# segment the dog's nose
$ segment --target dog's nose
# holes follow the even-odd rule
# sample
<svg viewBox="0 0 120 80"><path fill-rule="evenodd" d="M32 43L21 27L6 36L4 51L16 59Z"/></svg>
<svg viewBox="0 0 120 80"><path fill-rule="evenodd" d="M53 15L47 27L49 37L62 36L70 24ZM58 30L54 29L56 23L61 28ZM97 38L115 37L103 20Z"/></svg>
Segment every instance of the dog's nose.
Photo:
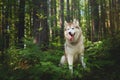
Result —
<svg viewBox="0 0 120 80"><path fill-rule="evenodd" d="M71 35L71 32L68 33Z"/></svg>
<svg viewBox="0 0 120 80"><path fill-rule="evenodd" d="M69 35L73 36L74 35L70 32L69 31Z"/></svg>

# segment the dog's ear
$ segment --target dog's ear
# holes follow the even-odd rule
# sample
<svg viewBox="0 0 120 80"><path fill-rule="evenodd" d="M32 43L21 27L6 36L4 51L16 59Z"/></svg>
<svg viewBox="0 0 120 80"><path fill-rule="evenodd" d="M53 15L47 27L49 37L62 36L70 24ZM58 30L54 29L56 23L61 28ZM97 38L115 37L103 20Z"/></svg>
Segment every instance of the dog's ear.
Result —
<svg viewBox="0 0 120 80"><path fill-rule="evenodd" d="M73 24L75 24L77 26L79 26L79 21L75 19L73 20Z"/></svg>
<svg viewBox="0 0 120 80"><path fill-rule="evenodd" d="M68 24L66 20L64 23L64 26L68 26L66 25Z"/></svg>

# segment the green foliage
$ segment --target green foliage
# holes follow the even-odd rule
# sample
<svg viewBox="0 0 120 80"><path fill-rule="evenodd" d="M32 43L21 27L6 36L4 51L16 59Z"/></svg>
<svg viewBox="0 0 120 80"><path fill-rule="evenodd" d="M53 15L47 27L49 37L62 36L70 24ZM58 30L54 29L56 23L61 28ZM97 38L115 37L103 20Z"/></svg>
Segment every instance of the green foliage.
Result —
<svg viewBox="0 0 120 80"><path fill-rule="evenodd" d="M63 67L58 66L61 57L64 53L64 51L59 48L51 49L53 48L46 50L48 51L41 51L39 47L37 45L33 44L31 39L29 39L25 40L26 46L24 49L18 49L14 47L12 47L8 50L10 59L9 64L10 64L7 69L2 66L4 65L0 64L0 70L2 73L0 76L1 79L4 80L72 80L70 79L75 80L81 79L84 80L113 80L120 79L119 75L119 71L120 69L118 64L119 60L120 59L118 55L119 51L119 44L117 44L120 40L116 38L120 37L119 36L112 39L110 39L102 41L95 42L87 41L85 43L85 48L86 46L85 53L85 61L87 64L87 68L85 69L82 68L81 64L75 65L74 68L74 72L72 77L71 75L67 65L61 66ZM115 38L117 39L116 42L113 42ZM111 44L108 43L112 42L111 43ZM114 73L113 71L114 69ZM5 77L6 76L8 77Z"/></svg>
<svg viewBox="0 0 120 80"><path fill-rule="evenodd" d="M91 71L84 75L87 77L83 77L83 80L86 79L84 80L88 80L88 77L91 80L115 80L120 79L119 75L117 74L120 72L119 63L120 57L119 57L120 55L119 54L120 50L119 49L120 45L117 43L120 43L119 34L118 34L112 38L109 38L105 40L96 42L86 41L86 48L85 53L86 53L85 57L86 55L87 66L91 69L89 70Z"/></svg>

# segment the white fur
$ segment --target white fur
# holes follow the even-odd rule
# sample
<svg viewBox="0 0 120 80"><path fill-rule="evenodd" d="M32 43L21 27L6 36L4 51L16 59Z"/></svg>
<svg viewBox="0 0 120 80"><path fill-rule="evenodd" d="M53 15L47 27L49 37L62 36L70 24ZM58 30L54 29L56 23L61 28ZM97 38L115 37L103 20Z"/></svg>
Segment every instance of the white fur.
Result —
<svg viewBox="0 0 120 80"><path fill-rule="evenodd" d="M62 64L64 64L68 62L69 68L71 72L72 74L73 72L73 63L77 62L78 60L81 61L83 67L84 67L85 69L86 65L84 61L84 43L83 45L84 41L83 43L83 37L81 28L79 26L79 22L76 20L73 21L73 22L69 24L70 23L65 22L65 32L64 33L66 41L64 47L65 45L65 55L62 56L60 62ZM75 34L72 41L69 40L69 32L71 32L71 34ZM79 28L76 28L77 27ZM75 29L72 29L73 28Z"/></svg>

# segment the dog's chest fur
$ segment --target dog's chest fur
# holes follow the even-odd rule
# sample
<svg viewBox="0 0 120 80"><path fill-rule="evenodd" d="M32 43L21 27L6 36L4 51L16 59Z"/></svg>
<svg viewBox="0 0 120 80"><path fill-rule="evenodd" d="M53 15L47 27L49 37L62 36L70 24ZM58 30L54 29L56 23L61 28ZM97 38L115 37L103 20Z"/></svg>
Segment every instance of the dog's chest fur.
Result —
<svg viewBox="0 0 120 80"><path fill-rule="evenodd" d="M79 41L81 42L78 42L77 44L73 45L68 43L70 42L66 42L65 45L65 53L68 54L73 55L73 56L77 54L78 54L82 55L84 51L84 47L83 42Z"/></svg>

